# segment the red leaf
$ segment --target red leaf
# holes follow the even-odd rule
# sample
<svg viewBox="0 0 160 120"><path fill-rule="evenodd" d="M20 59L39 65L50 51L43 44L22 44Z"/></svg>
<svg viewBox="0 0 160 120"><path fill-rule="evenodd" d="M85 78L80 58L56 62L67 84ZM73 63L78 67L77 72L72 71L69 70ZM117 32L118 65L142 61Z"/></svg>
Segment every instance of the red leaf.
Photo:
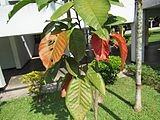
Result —
<svg viewBox="0 0 160 120"><path fill-rule="evenodd" d="M72 75L71 74L67 74L65 78L65 82L62 86L62 91L61 96L64 97L66 96L66 92L69 84L72 78Z"/></svg>
<svg viewBox="0 0 160 120"><path fill-rule="evenodd" d="M39 47L39 54L41 61L42 59L43 64L46 68L47 69L60 60L61 56L63 55L66 48L67 40L66 36L66 32L62 32L58 33L50 33L45 36L41 41Z"/></svg>
<svg viewBox="0 0 160 120"><path fill-rule="evenodd" d="M110 40L105 41L107 40L103 40L100 38L95 34L93 34L91 40L92 47L97 60L97 61L104 60L108 61L109 59L109 54L110 52L108 47L109 41Z"/></svg>
<svg viewBox="0 0 160 120"><path fill-rule="evenodd" d="M121 62L122 62L120 70L122 71L124 67L125 62L127 58L128 50L127 45L125 39L121 36L123 35L113 32L111 34L118 43L120 50L121 58Z"/></svg>

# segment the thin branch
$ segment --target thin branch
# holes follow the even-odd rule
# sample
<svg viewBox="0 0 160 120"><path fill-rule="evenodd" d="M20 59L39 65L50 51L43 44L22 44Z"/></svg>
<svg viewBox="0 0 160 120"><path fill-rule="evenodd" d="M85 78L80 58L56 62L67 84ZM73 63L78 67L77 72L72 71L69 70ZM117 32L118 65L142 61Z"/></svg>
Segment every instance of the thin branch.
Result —
<svg viewBox="0 0 160 120"><path fill-rule="evenodd" d="M79 17L77 12L75 10L77 21L78 21L78 25L80 29L82 29L81 26Z"/></svg>

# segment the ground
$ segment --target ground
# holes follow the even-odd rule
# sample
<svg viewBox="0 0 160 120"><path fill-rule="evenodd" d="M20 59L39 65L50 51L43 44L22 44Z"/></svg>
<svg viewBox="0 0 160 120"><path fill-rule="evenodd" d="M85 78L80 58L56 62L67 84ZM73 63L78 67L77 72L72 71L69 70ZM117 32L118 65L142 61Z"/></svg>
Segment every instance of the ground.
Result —
<svg viewBox="0 0 160 120"><path fill-rule="evenodd" d="M135 83L133 79L128 77L124 78L122 78L118 79L114 85L111 85L107 86L107 92L105 97L104 104L100 104L98 118L100 120L155 120L159 120L160 116L160 94L152 88L144 85L142 88L142 99L143 109L141 113L135 113L133 109L135 93ZM46 96L47 97L44 102L40 103L36 103L34 99L30 96L14 99L16 100L2 101L0 103L0 119L3 120L38 120L70 120L71 118L65 106L65 100L59 97L55 97L55 93L51 93ZM155 49L155 45L159 45L157 43L160 43L160 30L151 30L150 33L149 41L149 45L153 45L154 49L159 52L159 46ZM39 66L39 62L35 61L36 64L32 65L32 64L27 67L25 67L26 71L25 71L23 68L22 73L18 70L9 70L10 72L6 71L6 73L8 73L11 75L5 74L5 77L8 76L8 82L11 76L13 76L21 74L23 74L30 71L27 70L35 70L34 66L38 67L38 71L41 66ZM156 56L151 50L151 52L147 52L147 56L148 56L153 59L152 60L151 62L156 64L156 63L151 56L155 56L157 57L155 61L159 61L159 56ZM93 111L90 111L87 115L88 120L93 120ZM11 87L8 91L13 90L17 92L17 88L16 90ZM22 95L20 93L18 97ZM5 93L3 94L7 94L9 93ZM18 89L19 90L21 91L21 89Z"/></svg>
<svg viewBox="0 0 160 120"><path fill-rule="evenodd" d="M153 30L149 30L149 41L148 39L149 45L160 43L160 38L159 40L160 34L160 29L159 28L154 30L153 28ZM128 44L131 44L131 34L127 34L123 36L126 36L126 38L128 42Z"/></svg>
<svg viewBox="0 0 160 120"><path fill-rule="evenodd" d="M138 113L134 112L133 107L134 103L135 89L135 83L133 79L128 77L124 77L126 78L120 78L116 81L114 85L111 85L107 86L107 92L105 97L104 104L100 104L98 118L98 120L151 120L159 120L160 116L160 94L157 92L152 88L144 85L142 88L142 100L143 108L142 112ZM71 118L65 106L65 100L59 97L55 97L55 93L52 93L47 95L47 97L44 102L40 103L39 104L35 102L31 96L21 98L13 100L0 102L0 116L1 120L8 120L12 119L17 120L29 120L70 120ZM93 113L91 110L87 115L88 120L93 120Z"/></svg>

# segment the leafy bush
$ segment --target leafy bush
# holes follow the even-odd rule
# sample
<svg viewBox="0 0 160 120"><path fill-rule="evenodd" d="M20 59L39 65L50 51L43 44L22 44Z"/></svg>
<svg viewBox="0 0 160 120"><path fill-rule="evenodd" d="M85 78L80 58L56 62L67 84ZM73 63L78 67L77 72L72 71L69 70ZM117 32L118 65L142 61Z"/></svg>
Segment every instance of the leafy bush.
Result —
<svg viewBox="0 0 160 120"><path fill-rule="evenodd" d="M44 73L42 72L37 71L33 71L29 73L24 75L21 77L22 81L22 83L28 83L29 84L28 89L28 90L30 94L39 95L42 93L42 88L44 84L45 86L45 82L43 78L44 77Z"/></svg>
<svg viewBox="0 0 160 120"><path fill-rule="evenodd" d="M151 66L147 65L142 65L142 84L148 85L154 87L159 93L160 91L160 75L158 70L154 70ZM127 66L127 74L129 74L133 76L136 75L136 66L135 64L131 64Z"/></svg>
<svg viewBox="0 0 160 120"><path fill-rule="evenodd" d="M118 74L120 72L121 62L121 58L118 56L109 56L109 62L111 65L114 71L114 74Z"/></svg>
<svg viewBox="0 0 160 120"><path fill-rule="evenodd" d="M131 34L125 34L124 37L126 41L126 43L127 43L131 41ZM130 44L131 43L129 43L129 44Z"/></svg>
<svg viewBox="0 0 160 120"><path fill-rule="evenodd" d="M96 60L93 60L91 64L92 64L93 69L101 74L101 75L104 80L105 84L113 84L116 79L117 75L120 71L121 62L121 58L117 56L110 56L110 58L109 62L107 62L104 60L97 62L97 69L96 66Z"/></svg>

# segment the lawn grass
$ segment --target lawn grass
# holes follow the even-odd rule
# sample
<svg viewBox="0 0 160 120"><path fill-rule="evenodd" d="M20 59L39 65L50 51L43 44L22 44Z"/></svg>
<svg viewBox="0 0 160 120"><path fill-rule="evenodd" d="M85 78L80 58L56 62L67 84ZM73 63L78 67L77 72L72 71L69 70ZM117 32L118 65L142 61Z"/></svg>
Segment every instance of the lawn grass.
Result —
<svg viewBox="0 0 160 120"><path fill-rule="evenodd" d="M128 77L124 78L121 78L116 81L114 85L110 85L107 87L107 91L106 96L104 102L104 104L100 104L98 116L98 120L159 120L160 116L160 94L156 92L153 88L146 86L142 86L142 91L143 111L139 113L134 112L132 108L134 103L135 89L135 83L133 79ZM43 103L39 104L35 103L32 98L33 97L25 97L18 99L9 101L1 102L0 103L0 119L3 120L70 120L71 118L65 106L65 104L64 99L56 97L52 94L48 94L47 97ZM91 110L87 115L87 120L93 120L93 113Z"/></svg>
<svg viewBox="0 0 160 120"><path fill-rule="evenodd" d="M148 39L149 45L154 43L158 43L159 42L160 44L160 29L156 29L158 30L150 30L149 33L149 41ZM131 44L132 43L131 38L132 40L131 35L132 34L125 34L124 37L125 35L128 42L126 43Z"/></svg>

